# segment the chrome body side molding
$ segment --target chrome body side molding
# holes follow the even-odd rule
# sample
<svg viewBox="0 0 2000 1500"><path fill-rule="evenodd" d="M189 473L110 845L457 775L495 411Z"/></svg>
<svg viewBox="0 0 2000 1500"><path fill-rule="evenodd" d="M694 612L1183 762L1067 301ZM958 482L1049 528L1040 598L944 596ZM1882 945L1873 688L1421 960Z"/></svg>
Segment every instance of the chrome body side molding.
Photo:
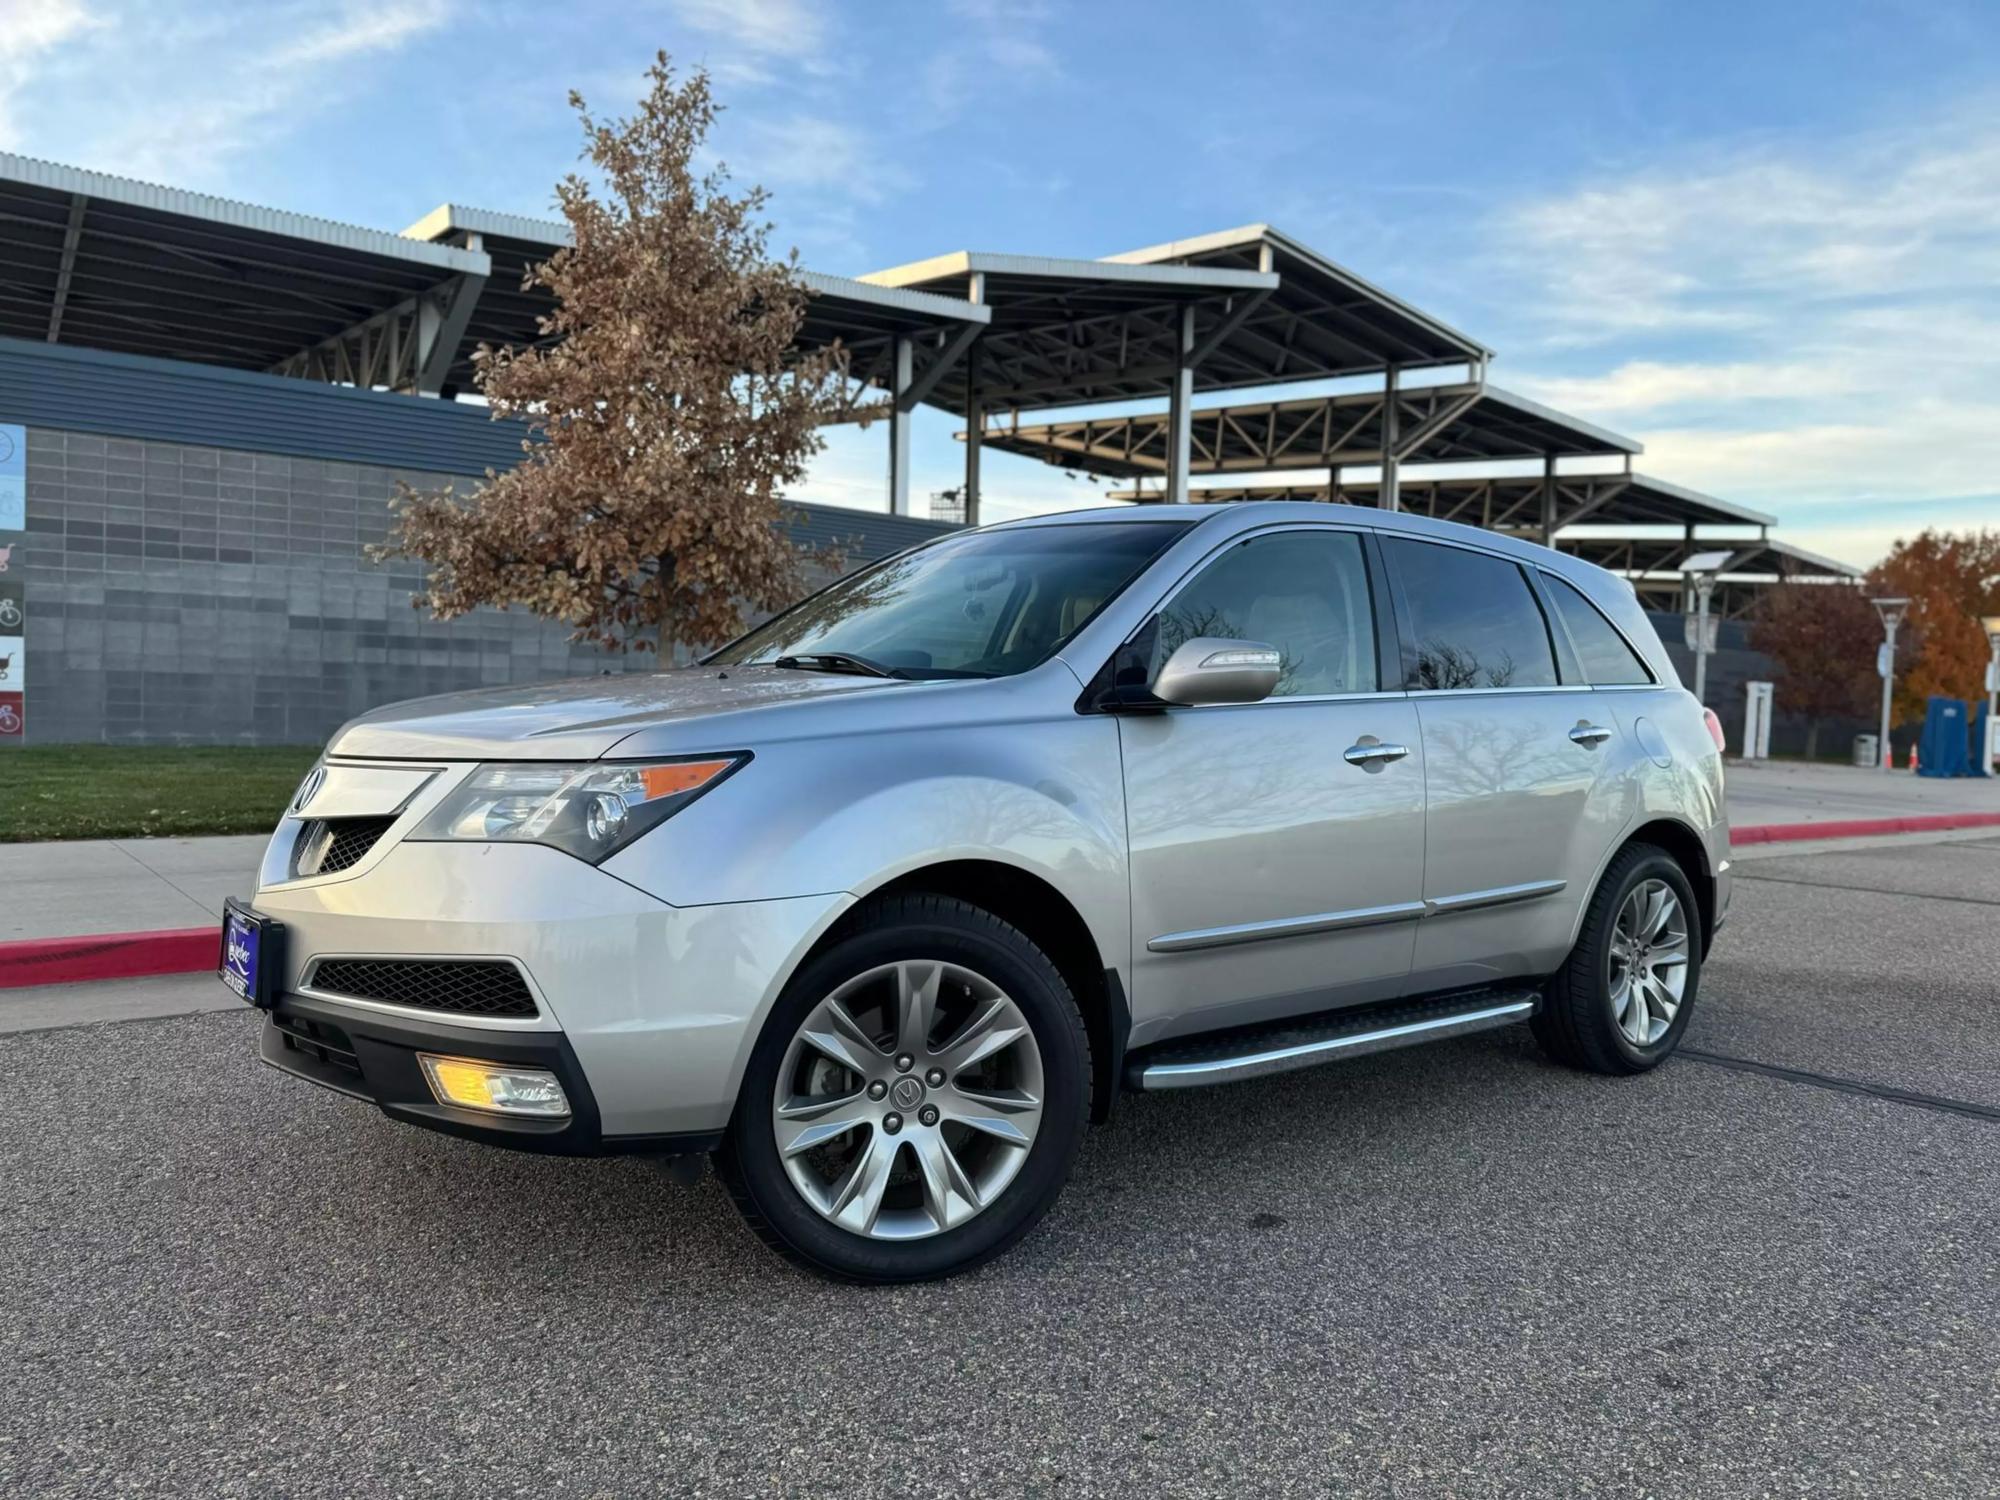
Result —
<svg viewBox="0 0 2000 1500"><path fill-rule="evenodd" d="M1566 880L1552 879L1503 886L1426 900L1427 915L1441 915L1504 905L1552 896L1564 890L1567 884Z"/></svg>
<svg viewBox="0 0 2000 1500"><path fill-rule="evenodd" d="M1427 904L1416 901L1366 908L1171 933L1148 940L1148 951L1163 953L1181 952L1417 919L1427 914Z"/></svg>
<svg viewBox="0 0 2000 1500"><path fill-rule="evenodd" d="M1567 881L1557 879L1523 883L1434 899L1163 934L1148 941L1149 952L1174 953L1320 933L1487 908L1553 896L1566 888Z"/></svg>

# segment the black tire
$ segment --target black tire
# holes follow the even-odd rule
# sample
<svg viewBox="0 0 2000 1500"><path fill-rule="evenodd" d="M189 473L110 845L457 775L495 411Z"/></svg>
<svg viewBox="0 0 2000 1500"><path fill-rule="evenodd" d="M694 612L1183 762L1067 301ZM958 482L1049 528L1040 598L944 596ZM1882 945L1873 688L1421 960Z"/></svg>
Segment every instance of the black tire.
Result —
<svg viewBox="0 0 2000 1500"><path fill-rule="evenodd" d="M1702 958L1699 909L1685 872L1673 857L1655 845L1634 842L1621 850L1608 867L1586 911L1578 939L1563 969L1546 982L1542 1006L1530 1025L1544 1052L1561 1063L1602 1074L1627 1075L1648 1071L1674 1052L1686 1028L1698 994ZM1680 901L1690 926L1686 982L1679 1008L1666 1032L1649 1046L1637 1046L1618 1026L1612 1003L1611 940L1616 915L1632 889L1648 879L1665 881Z"/></svg>
<svg viewBox="0 0 2000 1500"><path fill-rule="evenodd" d="M1047 1213L1068 1179L1090 1115L1091 1069L1089 1042L1076 1001L1056 966L1025 934L990 913L960 900L934 895L902 895L879 900L862 912L855 929L801 965L772 1010L747 1066L732 1124L716 1157L719 1174L749 1226L766 1244L799 1265L834 1279L871 1283L926 1281L970 1270L1010 1248ZM1041 1055L1044 1100L1041 1121L1025 1161L997 1199L964 1224L920 1239L893 1241L863 1237L831 1222L800 1196L779 1158L770 1107L791 1041L810 1011L842 983L881 964L911 959L960 963L995 981L1024 1012Z"/></svg>

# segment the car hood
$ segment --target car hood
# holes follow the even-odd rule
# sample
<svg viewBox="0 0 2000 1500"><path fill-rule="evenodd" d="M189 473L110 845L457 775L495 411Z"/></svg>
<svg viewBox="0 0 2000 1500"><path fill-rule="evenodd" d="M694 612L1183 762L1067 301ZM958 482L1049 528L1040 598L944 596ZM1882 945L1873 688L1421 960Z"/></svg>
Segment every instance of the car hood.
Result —
<svg viewBox="0 0 2000 1500"><path fill-rule="evenodd" d="M406 759L575 760L602 757L635 732L688 720L844 695L912 688L909 681L769 667L693 667L645 673L632 673L479 689L391 704L349 721L331 739L330 755Z"/></svg>

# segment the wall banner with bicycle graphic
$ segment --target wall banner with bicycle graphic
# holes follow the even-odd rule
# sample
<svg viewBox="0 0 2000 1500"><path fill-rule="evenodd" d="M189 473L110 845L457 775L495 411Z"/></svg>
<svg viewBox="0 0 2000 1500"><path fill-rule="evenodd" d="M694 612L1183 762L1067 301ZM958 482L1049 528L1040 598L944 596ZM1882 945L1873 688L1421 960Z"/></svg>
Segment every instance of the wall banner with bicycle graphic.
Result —
<svg viewBox="0 0 2000 1500"><path fill-rule="evenodd" d="M26 480L26 434L23 425L0 423L0 744L19 743L25 736L25 650L27 599L20 566L19 542L24 541Z"/></svg>

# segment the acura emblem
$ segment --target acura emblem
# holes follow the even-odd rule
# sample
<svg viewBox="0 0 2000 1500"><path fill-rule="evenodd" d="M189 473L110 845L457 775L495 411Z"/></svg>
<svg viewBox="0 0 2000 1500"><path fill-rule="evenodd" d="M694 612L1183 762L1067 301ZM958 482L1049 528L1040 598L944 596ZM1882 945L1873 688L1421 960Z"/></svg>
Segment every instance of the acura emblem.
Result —
<svg viewBox="0 0 2000 1500"><path fill-rule="evenodd" d="M314 767L306 776L299 786L291 805L292 812L299 812L318 793L326 778L326 771L323 765Z"/></svg>

